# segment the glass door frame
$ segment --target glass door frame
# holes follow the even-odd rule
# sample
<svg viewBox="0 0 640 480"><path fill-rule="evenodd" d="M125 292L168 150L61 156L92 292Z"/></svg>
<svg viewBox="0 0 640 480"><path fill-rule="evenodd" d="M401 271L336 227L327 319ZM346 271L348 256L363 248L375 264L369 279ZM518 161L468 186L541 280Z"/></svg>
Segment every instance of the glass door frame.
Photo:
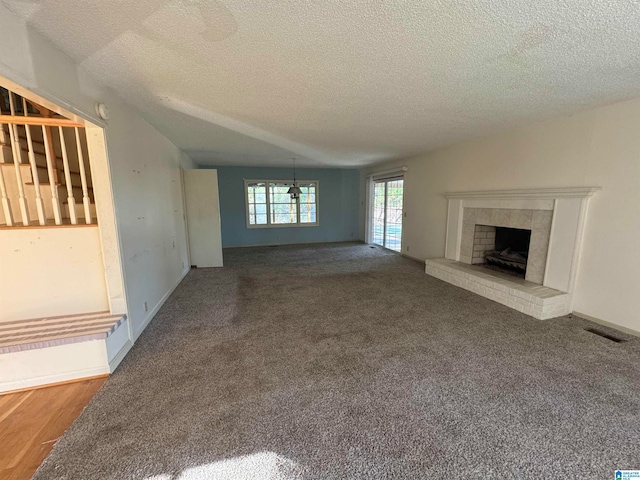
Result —
<svg viewBox="0 0 640 480"><path fill-rule="evenodd" d="M404 234L404 220L405 216L404 203L404 182L405 178L404 173L407 168L403 166L402 170L395 172L391 175L372 175L368 177L366 193L367 197L366 233L365 238L366 243L378 245L384 248L398 253L402 253ZM385 246L387 234L388 187L389 183L398 180L403 180L403 201L401 213L401 227L400 250L395 250ZM375 192L376 184L381 184L384 183L384 205L383 209L384 215L383 223L382 244L373 241L375 237L374 230L376 222L375 219Z"/></svg>

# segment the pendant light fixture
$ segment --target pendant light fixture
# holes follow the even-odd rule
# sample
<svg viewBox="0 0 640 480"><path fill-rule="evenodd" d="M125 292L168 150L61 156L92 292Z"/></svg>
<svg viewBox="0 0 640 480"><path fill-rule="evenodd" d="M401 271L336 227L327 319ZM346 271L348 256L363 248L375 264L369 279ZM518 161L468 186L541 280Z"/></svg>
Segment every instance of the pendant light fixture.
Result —
<svg viewBox="0 0 640 480"><path fill-rule="evenodd" d="M301 189L297 186L296 179L295 162L295 158L293 158L293 186L289 188L288 192L286 192L290 195L291 199L297 199L300 197L301 193Z"/></svg>

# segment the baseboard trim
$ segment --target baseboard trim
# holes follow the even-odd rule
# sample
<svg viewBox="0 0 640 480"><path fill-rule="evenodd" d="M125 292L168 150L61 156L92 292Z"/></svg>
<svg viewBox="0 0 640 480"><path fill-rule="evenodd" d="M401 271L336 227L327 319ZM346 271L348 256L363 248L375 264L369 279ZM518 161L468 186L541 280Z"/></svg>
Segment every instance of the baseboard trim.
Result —
<svg viewBox="0 0 640 480"><path fill-rule="evenodd" d="M36 390L44 388L59 386L74 383L88 380L92 380L109 377L109 374L99 374L101 375L96 375L56 382L47 384L37 385L30 387L21 388L9 391L4 391L0 392L0 396L28 391Z"/></svg>
<svg viewBox="0 0 640 480"><path fill-rule="evenodd" d="M10 393L14 393L17 391L52 386L57 384L68 383L103 376L108 376L109 372L106 365L103 366L77 370L26 379L0 383L0 390L1 394Z"/></svg>
<svg viewBox="0 0 640 480"><path fill-rule="evenodd" d="M134 342L129 339L109 363L110 372L113 373L130 350L133 346Z"/></svg>
<svg viewBox="0 0 640 480"><path fill-rule="evenodd" d="M131 344L135 343L144 330L167 300L169 297L190 271L190 268L186 268L183 272L177 281L172 288L168 290L165 294L149 312L140 329L134 332L134 338ZM116 356L117 358L120 354L120 351Z"/></svg>
<svg viewBox="0 0 640 480"><path fill-rule="evenodd" d="M426 260L422 259L408 255L409 254L402 253L401 255L404 257L409 259L420 263L424 263L425 261Z"/></svg>
<svg viewBox="0 0 640 480"><path fill-rule="evenodd" d="M357 239L352 239L350 240L321 241L303 242L279 243L262 244L240 245L223 246L223 249L230 248L239 248L262 247L288 246L295 245L307 245L318 244L341 243L366 243L361 240Z"/></svg>
<svg viewBox="0 0 640 480"><path fill-rule="evenodd" d="M610 322L580 312L574 311L572 313L573 315L593 322L602 325L622 332L630 335L640 337L640 331L638 331Z"/></svg>

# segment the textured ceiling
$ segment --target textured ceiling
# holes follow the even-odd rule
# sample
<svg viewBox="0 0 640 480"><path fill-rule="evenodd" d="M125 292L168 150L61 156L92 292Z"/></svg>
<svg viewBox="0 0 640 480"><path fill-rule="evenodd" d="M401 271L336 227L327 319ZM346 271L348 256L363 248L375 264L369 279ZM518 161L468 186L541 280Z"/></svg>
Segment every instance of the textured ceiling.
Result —
<svg viewBox="0 0 640 480"><path fill-rule="evenodd" d="M290 165L290 157L306 158L309 165L359 166L426 151L510 127L640 95L640 7L637 1L611 0L344 1L230 0L63 0L1 0L6 5L140 111L145 118L201 164Z"/></svg>

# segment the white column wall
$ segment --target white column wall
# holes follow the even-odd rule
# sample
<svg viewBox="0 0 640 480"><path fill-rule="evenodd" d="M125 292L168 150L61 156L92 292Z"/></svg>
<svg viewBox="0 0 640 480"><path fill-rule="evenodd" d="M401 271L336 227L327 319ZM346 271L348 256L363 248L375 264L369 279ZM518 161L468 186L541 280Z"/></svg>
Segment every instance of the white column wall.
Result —
<svg viewBox="0 0 640 480"><path fill-rule="evenodd" d="M0 52L0 75L71 112L73 118L88 120L99 126L105 127L105 138L113 199L113 235L102 238L104 251L116 252L121 262L123 283L121 293L114 285L110 285L110 299L125 300L132 340L138 336L174 288L188 271L189 266L180 169L181 165L192 166L190 160L114 93L89 76L67 56L0 4L0 44L7 47ZM105 123L95 116L95 105L98 100L108 104L111 118Z"/></svg>

